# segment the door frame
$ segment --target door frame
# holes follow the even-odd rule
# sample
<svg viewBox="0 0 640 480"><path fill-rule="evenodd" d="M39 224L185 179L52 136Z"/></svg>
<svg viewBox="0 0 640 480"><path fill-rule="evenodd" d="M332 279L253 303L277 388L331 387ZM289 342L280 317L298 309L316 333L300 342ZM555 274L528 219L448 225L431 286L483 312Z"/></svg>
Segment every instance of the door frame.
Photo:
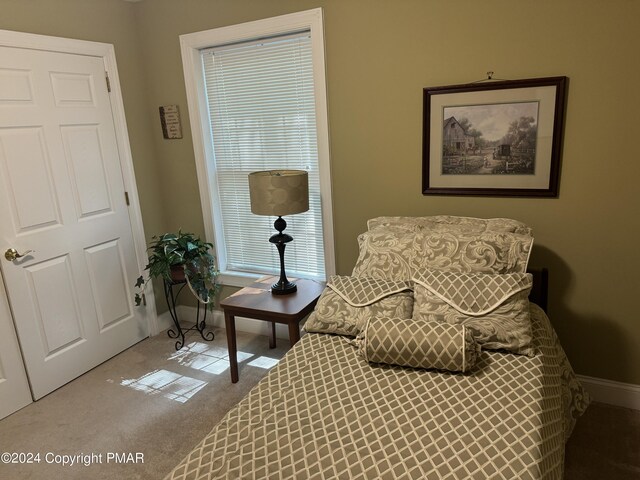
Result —
<svg viewBox="0 0 640 480"><path fill-rule="evenodd" d="M146 243L131 150L130 146L123 101L115 55L115 47L111 44L5 30L0 30L0 46L100 57L104 60L105 76L108 76L110 85L110 103L113 117L115 133L125 189L128 193L129 199L129 216L134 242L138 271L142 273L146 265ZM158 334L161 330L156 310L153 286L148 282L145 294L147 300L146 305L142 312L142 317L148 324L150 336ZM5 319L0 311L0 321L10 321L13 326L13 318ZM135 283L135 278L130 280Z"/></svg>

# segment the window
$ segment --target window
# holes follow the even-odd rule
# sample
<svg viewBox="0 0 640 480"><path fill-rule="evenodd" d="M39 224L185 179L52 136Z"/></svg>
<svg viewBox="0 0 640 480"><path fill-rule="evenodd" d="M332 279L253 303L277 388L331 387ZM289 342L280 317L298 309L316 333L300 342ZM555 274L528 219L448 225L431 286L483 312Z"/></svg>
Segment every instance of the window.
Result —
<svg viewBox="0 0 640 480"><path fill-rule="evenodd" d="M287 231L295 239L286 247L285 262L288 276L324 279L335 271L331 214L330 182L321 9L181 36L181 40L191 123L199 128L192 128L206 233L215 245L224 284L243 286L259 275L279 272L278 252L267 240L274 233L273 222L276 218L253 215L250 210L247 175L252 171L275 169L301 169L309 171L310 207L308 212L286 217Z"/></svg>

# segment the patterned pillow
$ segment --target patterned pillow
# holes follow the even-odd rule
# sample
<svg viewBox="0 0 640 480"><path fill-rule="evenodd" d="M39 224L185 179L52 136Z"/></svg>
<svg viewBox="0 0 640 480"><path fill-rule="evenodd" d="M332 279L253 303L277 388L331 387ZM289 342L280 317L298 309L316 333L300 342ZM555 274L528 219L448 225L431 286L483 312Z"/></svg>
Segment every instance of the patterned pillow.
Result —
<svg viewBox="0 0 640 480"><path fill-rule="evenodd" d="M359 256L351 276L360 277L369 277L393 280L410 280L417 265L417 261L414 249L415 233L388 229L378 229L358 235L359 251Z"/></svg>
<svg viewBox="0 0 640 480"><path fill-rule="evenodd" d="M461 274L450 272L428 271L414 277L415 303L413 314L413 320L445 322L451 324L463 324L471 330L475 339L483 348L492 350L503 349L514 353L535 356L535 350L532 345L532 337L529 302L528 297L532 284L532 276L528 274L489 275L485 274Z"/></svg>
<svg viewBox="0 0 640 480"><path fill-rule="evenodd" d="M411 318L413 306L413 295L411 281L389 281L363 277L357 278L345 276L332 276L304 326L306 332L329 333L352 336L356 336L362 329L367 319L372 316L386 316L404 318Z"/></svg>
<svg viewBox="0 0 640 480"><path fill-rule="evenodd" d="M533 241L532 237L515 233L487 232L476 234L449 233L445 232L418 233L389 228L375 228L358 236L360 251L352 276L362 276L395 280L406 280L427 269L467 273L525 273Z"/></svg>
<svg viewBox="0 0 640 480"><path fill-rule="evenodd" d="M358 347L358 353L366 360L370 362L404 366L418 368L429 368L459 372L467 372L474 366L480 352L480 346L476 343L470 330L463 325L455 325L437 322L427 322L408 319L399 319L380 317L372 317L368 321L362 333L355 341Z"/></svg>
<svg viewBox="0 0 640 480"><path fill-rule="evenodd" d="M392 216L386 216L378 217L368 220L367 225L369 231L381 227L389 227L400 228L408 231L421 232L442 232L472 234L482 233L487 231L522 234L532 236L532 229L525 224L516 220L505 218L493 218L485 219L481 218L441 215L434 216L414 217Z"/></svg>

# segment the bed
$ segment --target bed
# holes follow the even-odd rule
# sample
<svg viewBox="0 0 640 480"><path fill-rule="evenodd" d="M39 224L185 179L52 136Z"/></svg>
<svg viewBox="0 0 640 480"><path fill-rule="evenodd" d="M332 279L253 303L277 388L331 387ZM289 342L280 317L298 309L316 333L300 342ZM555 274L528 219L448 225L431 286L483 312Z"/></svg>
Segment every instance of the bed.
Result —
<svg viewBox="0 0 640 480"><path fill-rule="evenodd" d="M359 238L360 255L352 276L332 279L305 327L308 332L256 386L183 460L166 479L330 479L558 479L563 477L564 445L578 419L590 402L573 372L549 320L541 306L526 299L526 295L546 306L545 274L537 272L535 288L530 285L531 278L525 271L533 239L527 226L503 219L467 219L463 217L382 217L369 222L368 231ZM435 328L450 329L462 345L445 352L454 342L433 343L433 328L422 338L419 328L431 328L431 310L442 313L441 293L416 273L419 269L457 282L460 278L485 281L514 276L530 288L507 287L520 293L506 296L513 300L524 296L529 336L527 342L493 348L488 341L480 345L473 321L485 322L497 309L455 325L436 316ZM384 361L385 357L370 357L375 353L404 350L411 341L421 338L440 354L423 366L426 356L412 354L409 360ZM524 239L520 246L505 245L503 258L476 241L479 236L504 239L504 233ZM400 334L386 332L376 346L375 320L393 328L409 328L409 340L393 343ZM361 294L356 302L344 292L363 284L377 288L366 302ZM471 294L444 282L440 292L456 291L457 297L469 299ZM409 297L412 321L401 322L397 308L406 310ZM455 239L456 249L446 248L432 237ZM457 369L443 362L443 357L462 359L464 365ZM425 245L440 252L425 266ZM392 294L380 294L380 286L391 285ZM404 290L399 283L412 276L412 282ZM469 262L489 271L469 270ZM431 301L419 298L433 293ZM461 248L466 259L460 262ZM380 307L381 298L388 303ZM465 237L476 238L467 243Z"/></svg>

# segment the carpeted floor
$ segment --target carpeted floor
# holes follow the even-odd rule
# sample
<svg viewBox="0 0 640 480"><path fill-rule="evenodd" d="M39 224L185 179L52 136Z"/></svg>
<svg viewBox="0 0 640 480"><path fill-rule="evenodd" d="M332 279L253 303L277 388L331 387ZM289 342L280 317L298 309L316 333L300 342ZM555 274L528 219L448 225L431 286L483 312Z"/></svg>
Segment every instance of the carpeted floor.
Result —
<svg viewBox="0 0 640 480"><path fill-rule="evenodd" d="M565 461L565 480L640 480L640 411L617 407L595 402L589 406L586 412L577 422L575 429L566 446Z"/></svg>
<svg viewBox="0 0 640 480"><path fill-rule="evenodd" d="M150 480L163 478L268 371L288 350L288 341L278 339L278 348L268 349L268 338L237 332L241 380L236 384L231 384L227 356L225 331L216 329L214 342L204 342L197 334L188 336L185 347L178 353L174 348L174 341L162 334L143 341L40 400L0 421L0 452L26 452L41 453L41 463L28 465L0 464L0 479L84 479ZM143 463L115 464L115 458L107 459L109 453L134 454L125 460L136 460L136 454L143 453ZM69 466L47 461L62 462L65 454L90 464ZM102 459L85 457L102 454Z"/></svg>
<svg viewBox="0 0 640 480"><path fill-rule="evenodd" d="M224 330L217 330L214 342L204 342L196 336L189 337L185 349L175 353L172 342L164 334L145 340L35 403L0 421L0 452L40 453L40 463L21 465L0 463L0 479L128 479L162 479L198 442L267 372L288 350L288 342L280 339L278 348L269 350L267 337L238 333L240 380L236 385L230 383ZM640 478L640 412L594 403L578 424L567 446L566 480L610 479L623 480ZM74 460L74 466L60 464Z"/></svg>

